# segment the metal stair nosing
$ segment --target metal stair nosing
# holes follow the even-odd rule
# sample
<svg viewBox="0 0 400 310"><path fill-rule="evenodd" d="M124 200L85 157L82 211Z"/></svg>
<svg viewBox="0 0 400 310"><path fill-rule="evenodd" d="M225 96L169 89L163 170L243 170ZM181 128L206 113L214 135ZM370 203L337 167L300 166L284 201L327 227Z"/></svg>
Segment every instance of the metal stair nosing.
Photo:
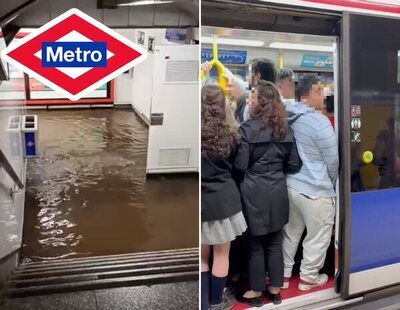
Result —
<svg viewBox="0 0 400 310"><path fill-rule="evenodd" d="M6 287L13 288L18 288L42 285L57 284L65 283L70 282L76 282L112 278L156 274L176 272L189 271L198 271L198 263L193 264L186 264L167 266L163 266L139 269L134 270L134 269L114 271L110 271L93 273L87 273L71 275L62 276L42 277L37 278L25 279L10 280L5 283Z"/></svg>
<svg viewBox="0 0 400 310"><path fill-rule="evenodd" d="M146 262L158 260L158 261L176 259L198 257L198 253L186 253L180 254L163 256L149 257L145 257L130 259L126 259L103 261L97 261L96 259L90 260L83 262L72 262L69 264L61 263L59 264L45 265L35 268L21 268L20 266L13 272L16 274L28 272L43 272L47 271L68 269L80 267L91 266L105 266L114 263L118 264L138 262Z"/></svg>
<svg viewBox="0 0 400 310"><path fill-rule="evenodd" d="M139 259L146 258L165 257L169 256L190 254L193 255L199 255L199 248L185 248L185 249L148 252L133 253L113 255L99 256L91 256L76 258L65 259L52 261L45 261L37 262L23 263L19 265L19 269L24 270L30 269L34 269L46 267L66 265L97 261L95 262L104 262L115 261L125 259Z"/></svg>
<svg viewBox="0 0 400 310"><path fill-rule="evenodd" d="M139 252L135 253L115 254L108 255L88 256L83 257L71 258L57 259L53 261L47 261L34 262L22 263L20 266L24 267L44 265L51 263L55 263L57 264L65 262L67 263L75 261L78 262L84 260L90 260L95 259L102 260L100 259L129 258L142 257L159 255L168 254L178 254L184 252L191 252L199 254L199 248L194 247L192 248L187 248L168 250L155 251Z"/></svg>
<svg viewBox="0 0 400 310"><path fill-rule="evenodd" d="M146 275L127 277L104 279L92 280L59 284L44 285L21 288L9 288L4 290L5 296L12 297L17 297L37 295L45 295L55 293L61 293L77 291L101 289L125 286L129 286L150 285L168 283L186 281L198 281L198 270L196 271L192 271L169 273L150 275Z"/></svg>
<svg viewBox="0 0 400 310"><path fill-rule="evenodd" d="M166 260L162 260L141 262L136 263L110 264L102 266L93 266L70 268L69 270L68 268L53 270L42 271L28 272L19 272L11 274L10 280L27 279L36 277L41 276L60 276L70 274L68 275L74 274L107 271L133 269L147 268L152 267L163 266L176 265L184 263L188 264L193 263L198 263L198 257L186 257L184 258L178 258Z"/></svg>

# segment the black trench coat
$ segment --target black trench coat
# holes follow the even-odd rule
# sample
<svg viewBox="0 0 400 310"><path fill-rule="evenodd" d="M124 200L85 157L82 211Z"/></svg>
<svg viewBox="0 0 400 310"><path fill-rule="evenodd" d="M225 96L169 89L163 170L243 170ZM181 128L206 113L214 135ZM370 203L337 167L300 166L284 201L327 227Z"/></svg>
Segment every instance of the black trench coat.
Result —
<svg viewBox="0 0 400 310"><path fill-rule="evenodd" d="M288 126L286 137L281 141L275 143L272 139L272 129L265 126L260 118L254 118L243 123L240 128L241 138L241 142L235 160L235 168L243 173L240 186L243 204L243 210L249 229L250 234L256 236L263 235L281 230L288 221L289 213L289 204L285 173L297 173L302 166L302 162L299 156L294 137L293 132Z"/></svg>
<svg viewBox="0 0 400 310"><path fill-rule="evenodd" d="M211 154L202 154L201 159L201 221L213 221L226 219L242 211L241 196L237 185L232 175L233 163L236 151L232 149L232 153L230 157L226 159L218 159Z"/></svg>

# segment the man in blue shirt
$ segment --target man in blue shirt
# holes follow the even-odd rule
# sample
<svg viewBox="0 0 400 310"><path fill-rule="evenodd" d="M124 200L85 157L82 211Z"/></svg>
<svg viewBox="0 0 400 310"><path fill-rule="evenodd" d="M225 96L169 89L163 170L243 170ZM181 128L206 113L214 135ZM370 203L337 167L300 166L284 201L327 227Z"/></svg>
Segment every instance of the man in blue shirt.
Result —
<svg viewBox="0 0 400 310"><path fill-rule="evenodd" d="M330 244L335 215L335 201L336 197L335 188L339 165L338 147L334 131L328 118L316 110L322 110L324 105L324 99L322 90L314 76L305 76L299 82L301 103L286 104L289 118L289 124L293 129L300 157L304 163L301 169L297 174L287 175L287 182L290 206L289 222L284 228L283 250L285 270L284 274L285 278L283 288L288 288L294 262L294 257L305 228L307 228L307 234L303 243L303 259L301 263L299 289L305 291L327 284L328 275L318 273L324 264L327 250Z"/></svg>

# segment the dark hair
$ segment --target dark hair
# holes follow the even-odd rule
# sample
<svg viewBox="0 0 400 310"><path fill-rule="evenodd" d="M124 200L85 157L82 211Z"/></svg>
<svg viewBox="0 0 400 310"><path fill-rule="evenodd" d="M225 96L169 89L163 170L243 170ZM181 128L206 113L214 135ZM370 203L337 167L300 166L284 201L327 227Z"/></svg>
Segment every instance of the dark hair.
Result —
<svg viewBox="0 0 400 310"><path fill-rule="evenodd" d="M229 157L233 146L238 143L238 132L227 124L226 119L225 95L221 87L214 85L207 85L202 88L201 93L201 114L202 118L201 123L202 123L201 132L201 144L202 154L210 153L218 158L223 159Z"/></svg>
<svg viewBox="0 0 400 310"><path fill-rule="evenodd" d="M334 97L332 94L331 96L327 96L325 100L326 106L326 111L329 113L333 113L334 111Z"/></svg>
<svg viewBox="0 0 400 310"><path fill-rule="evenodd" d="M277 74L276 68L274 62L268 59L264 58L257 58L252 61L252 69L254 72L254 74L260 74L260 80L264 80L267 81L274 83L276 82Z"/></svg>
<svg viewBox="0 0 400 310"><path fill-rule="evenodd" d="M294 73L292 69L288 68L281 68L283 69L279 69L277 73L277 81L275 82L278 82L286 78L290 78L290 80L293 80L294 76Z"/></svg>
<svg viewBox="0 0 400 310"><path fill-rule="evenodd" d="M302 97L309 96L310 90L312 89L312 85L318 84L318 78L313 75L306 75L299 78L298 84L298 88L299 96Z"/></svg>
<svg viewBox="0 0 400 310"><path fill-rule="evenodd" d="M265 125L271 127L273 132L273 138L275 141L279 141L285 138L287 130L287 115L282 102L279 92L273 83L262 80L257 83L256 89L257 95L257 104L252 108L251 113L252 117L260 117Z"/></svg>

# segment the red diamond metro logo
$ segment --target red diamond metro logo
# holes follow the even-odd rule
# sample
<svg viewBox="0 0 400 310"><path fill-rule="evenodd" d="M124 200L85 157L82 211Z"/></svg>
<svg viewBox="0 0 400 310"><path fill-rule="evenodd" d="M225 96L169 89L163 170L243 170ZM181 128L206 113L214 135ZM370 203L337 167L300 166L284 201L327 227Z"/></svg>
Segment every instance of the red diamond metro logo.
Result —
<svg viewBox="0 0 400 310"><path fill-rule="evenodd" d="M145 60L147 56L147 51L91 17L77 9L71 9L51 21L5 49L2 53L1 57L12 65L28 74L49 87L59 92L71 100L76 100L93 91L132 67Z"/></svg>

